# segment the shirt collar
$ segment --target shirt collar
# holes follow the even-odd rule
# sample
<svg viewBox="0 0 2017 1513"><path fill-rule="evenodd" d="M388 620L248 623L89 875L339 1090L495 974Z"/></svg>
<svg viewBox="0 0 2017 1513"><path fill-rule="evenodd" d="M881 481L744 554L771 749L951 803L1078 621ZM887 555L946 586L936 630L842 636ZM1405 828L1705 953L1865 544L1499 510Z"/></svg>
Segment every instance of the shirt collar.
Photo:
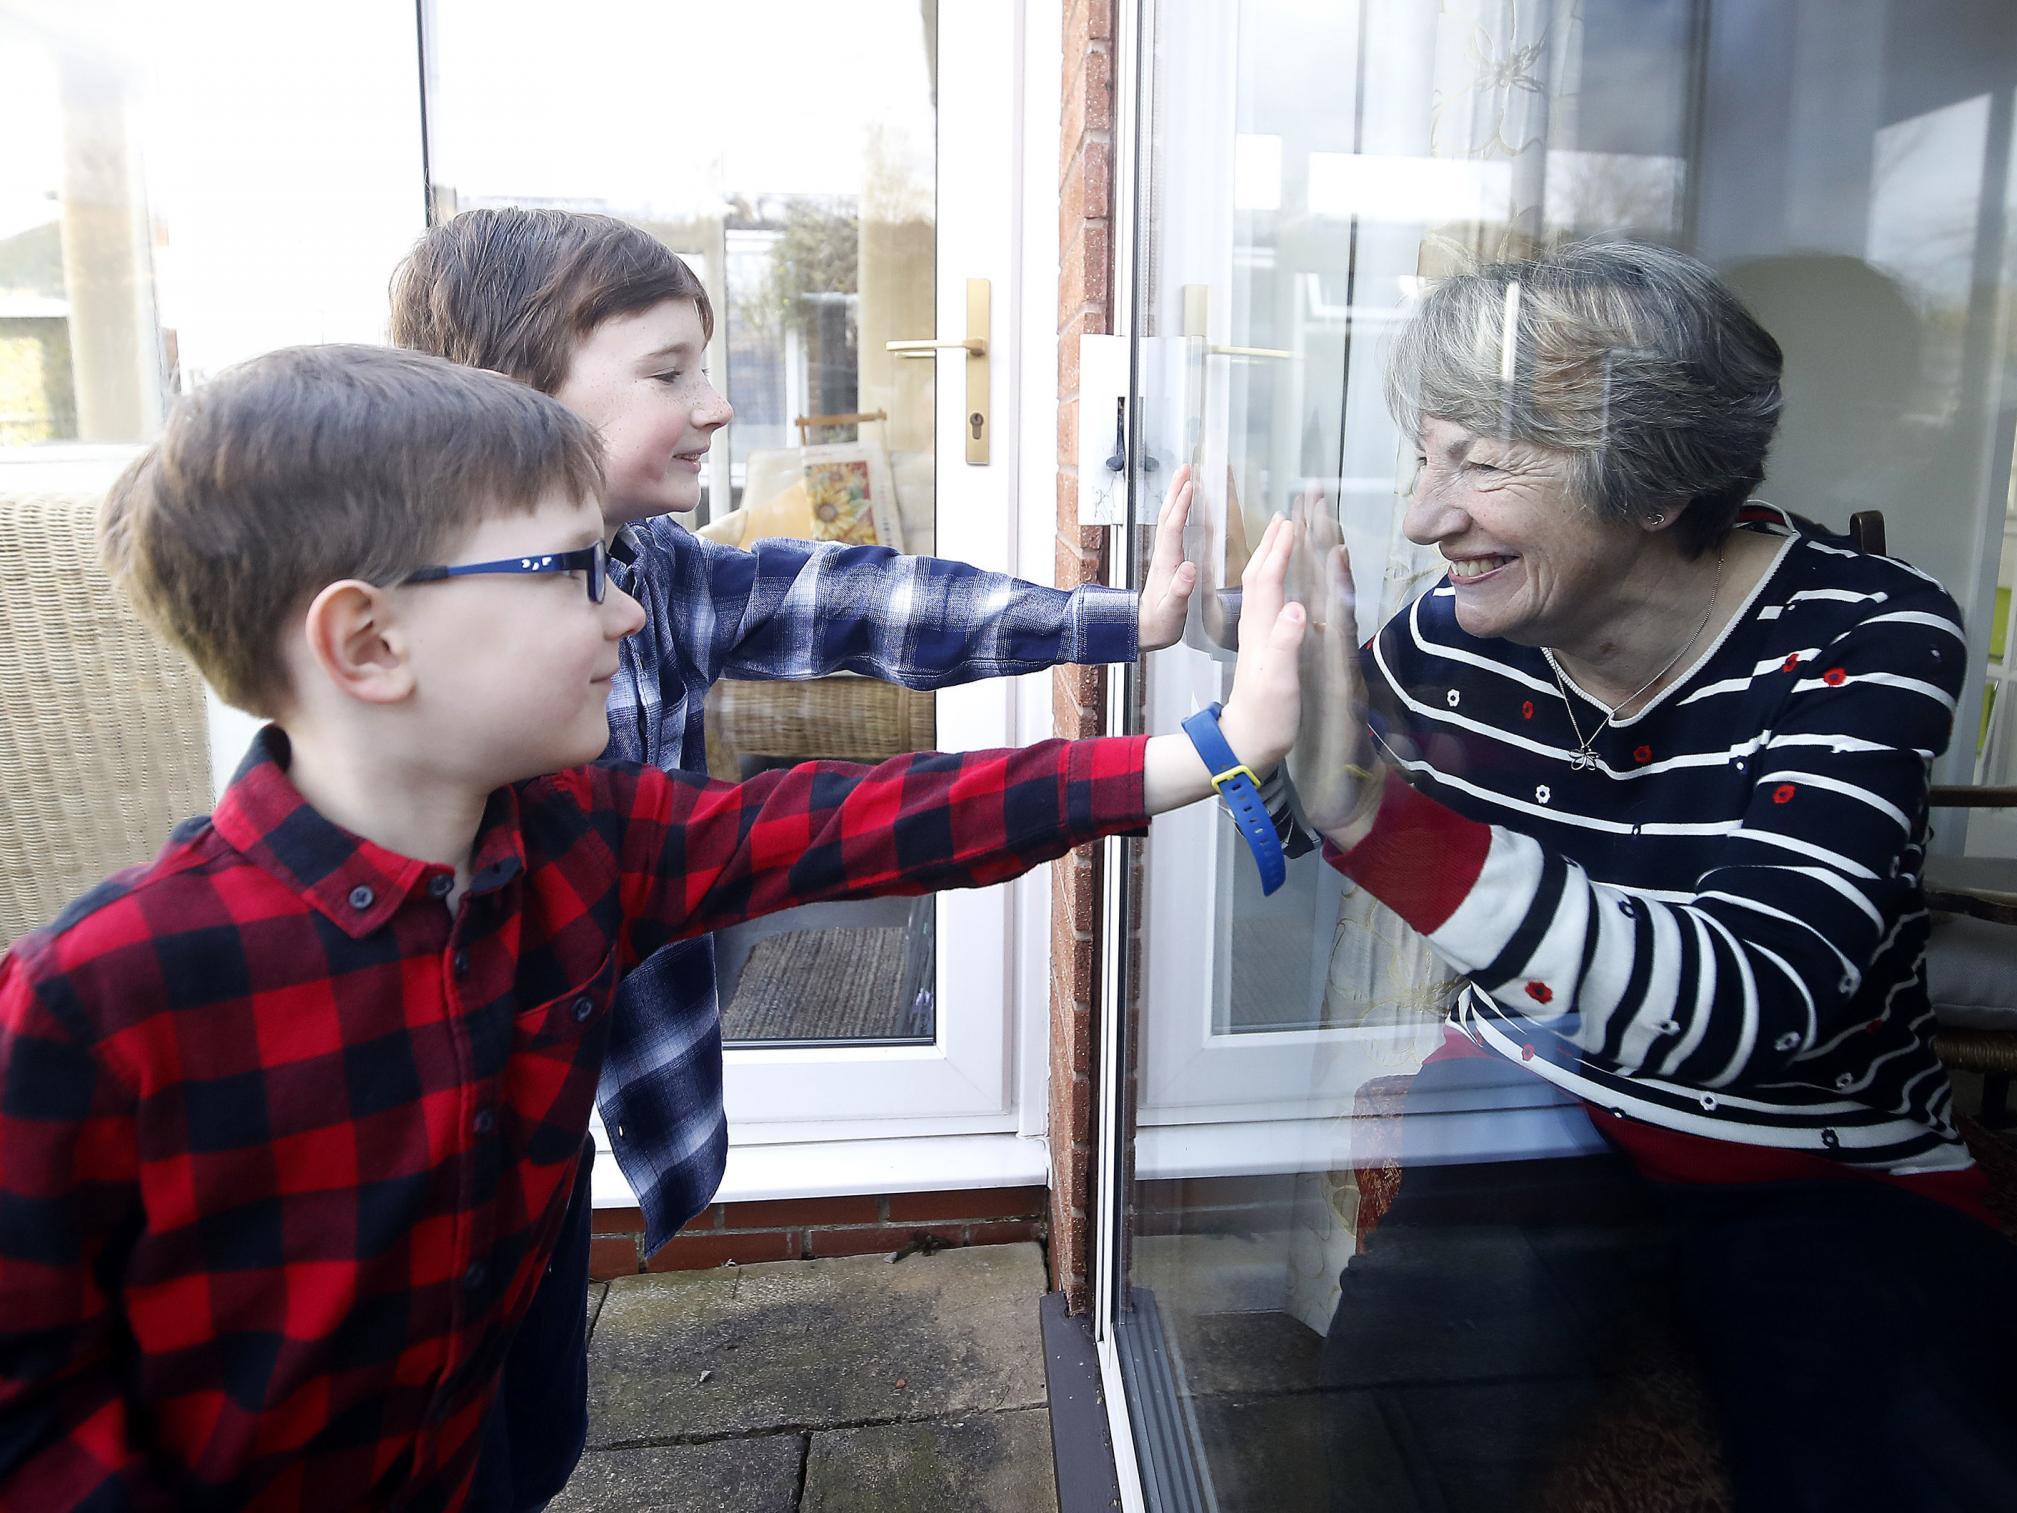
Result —
<svg viewBox="0 0 2017 1513"><path fill-rule="evenodd" d="M343 829L311 808L287 775L291 747L279 726L263 726L221 798L212 820L218 834L248 859L283 882L351 938L362 938L384 925L415 894L444 897L453 883L453 868L403 856ZM524 869L516 792L508 786L490 795L471 857L471 893L491 891Z"/></svg>

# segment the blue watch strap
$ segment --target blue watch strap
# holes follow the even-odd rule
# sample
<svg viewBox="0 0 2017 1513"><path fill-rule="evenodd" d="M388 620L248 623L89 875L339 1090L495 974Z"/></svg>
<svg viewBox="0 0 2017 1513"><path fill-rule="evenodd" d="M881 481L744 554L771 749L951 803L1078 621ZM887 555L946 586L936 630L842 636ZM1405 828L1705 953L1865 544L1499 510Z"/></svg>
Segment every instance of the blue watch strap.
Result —
<svg viewBox="0 0 2017 1513"><path fill-rule="evenodd" d="M1226 804L1236 826L1253 853L1258 867L1264 895L1271 894L1284 882L1286 870L1282 846L1274 824L1261 797L1258 780L1250 769L1241 763L1224 738L1218 723L1222 705L1215 702L1183 721L1182 728L1205 763L1215 789Z"/></svg>

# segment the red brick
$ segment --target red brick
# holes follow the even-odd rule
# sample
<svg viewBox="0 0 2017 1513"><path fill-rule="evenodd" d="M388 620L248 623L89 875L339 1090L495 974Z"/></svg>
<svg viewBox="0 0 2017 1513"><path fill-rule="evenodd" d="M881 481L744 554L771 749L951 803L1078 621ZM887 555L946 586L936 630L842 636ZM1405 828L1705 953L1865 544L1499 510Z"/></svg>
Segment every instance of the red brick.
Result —
<svg viewBox="0 0 2017 1513"><path fill-rule="evenodd" d="M1070 1112L1069 1122L1071 1137L1074 1147L1090 1144L1091 1138L1093 1100L1091 1078L1084 1076L1075 1076L1070 1079L1068 1099Z"/></svg>
<svg viewBox="0 0 2017 1513"><path fill-rule="evenodd" d="M1056 863L1052 865L1049 918L1052 940L1058 941L1079 933L1087 933L1075 916L1075 905L1082 904L1082 896L1087 890L1074 886L1073 869L1066 864Z"/></svg>
<svg viewBox="0 0 2017 1513"><path fill-rule="evenodd" d="M1078 472L1077 468L1060 465L1056 475L1056 489L1057 493L1055 523L1058 532L1076 529L1078 504ZM1059 582L1059 574L1065 570L1065 564L1054 555L1053 583ZM1074 577L1079 571L1079 565L1075 560L1069 567Z"/></svg>
<svg viewBox="0 0 2017 1513"><path fill-rule="evenodd" d="M1059 228L1061 246L1071 237L1088 215L1090 185L1087 176L1085 157L1086 149L1092 145L1087 143L1067 160L1060 179ZM1103 208L1092 213L1102 214Z"/></svg>
<svg viewBox="0 0 2017 1513"><path fill-rule="evenodd" d="M866 1228L815 1230L807 1233L810 1252L815 1257L843 1256L894 1252L914 1240L921 1230L955 1245L959 1244L959 1226L892 1226Z"/></svg>
<svg viewBox="0 0 2017 1513"><path fill-rule="evenodd" d="M592 1210L591 1233L595 1235L634 1235L643 1233L645 1225L641 1211L635 1207L622 1208L597 1208Z"/></svg>
<svg viewBox="0 0 2017 1513"><path fill-rule="evenodd" d="M729 1231L807 1227L825 1225L874 1223L881 1219L880 1201L874 1194L740 1203L724 1205L723 1229Z"/></svg>
<svg viewBox="0 0 2017 1513"><path fill-rule="evenodd" d="M974 1224L970 1230L969 1243L977 1245L1021 1243L1039 1239L1041 1232L1040 1221L1033 1219Z"/></svg>
<svg viewBox="0 0 2017 1513"><path fill-rule="evenodd" d="M1082 203L1088 217L1107 219L1111 218L1111 172L1112 150L1110 143L1100 140L1088 140L1082 149L1078 171L1082 184Z"/></svg>
<svg viewBox="0 0 2017 1513"><path fill-rule="evenodd" d="M589 1276L591 1281L604 1281L616 1277L636 1274L639 1270L639 1242L635 1236L593 1237L591 1241Z"/></svg>
<svg viewBox="0 0 2017 1513"><path fill-rule="evenodd" d="M1086 225L1082 242L1084 297L1089 304L1105 307L1109 299L1109 275L1111 228L1106 221L1091 221Z"/></svg>
<svg viewBox="0 0 2017 1513"><path fill-rule="evenodd" d="M1090 228L1082 227L1076 231L1063 233L1060 247L1060 276L1057 315L1057 323L1061 326L1076 316L1085 312L1089 305L1095 302L1088 292L1088 265L1085 245Z"/></svg>
<svg viewBox="0 0 2017 1513"><path fill-rule="evenodd" d="M888 1221L893 1226L912 1221L942 1221L1033 1217L1042 1211L1045 1188L1031 1187L966 1189L889 1195L888 1201Z"/></svg>
<svg viewBox="0 0 2017 1513"><path fill-rule="evenodd" d="M1103 48L1095 47L1085 54L1082 76L1084 99L1082 109L1085 128L1088 134L1109 130L1113 123L1113 61L1111 53Z"/></svg>
<svg viewBox="0 0 2017 1513"><path fill-rule="evenodd" d="M797 1235L789 1231L727 1233L709 1233L677 1236L648 1259L646 1271L660 1272L711 1268L732 1261L744 1264L798 1258L801 1253Z"/></svg>
<svg viewBox="0 0 2017 1513"><path fill-rule="evenodd" d="M1095 41L1104 41L1111 38L1113 21L1111 0L1068 0L1064 14L1063 43L1068 50L1083 50Z"/></svg>
<svg viewBox="0 0 2017 1513"><path fill-rule="evenodd" d="M1084 63L1086 54L1067 51L1063 56L1061 64L1062 94L1061 98L1059 180L1061 184L1065 169L1079 149L1086 132L1086 98L1083 86Z"/></svg>

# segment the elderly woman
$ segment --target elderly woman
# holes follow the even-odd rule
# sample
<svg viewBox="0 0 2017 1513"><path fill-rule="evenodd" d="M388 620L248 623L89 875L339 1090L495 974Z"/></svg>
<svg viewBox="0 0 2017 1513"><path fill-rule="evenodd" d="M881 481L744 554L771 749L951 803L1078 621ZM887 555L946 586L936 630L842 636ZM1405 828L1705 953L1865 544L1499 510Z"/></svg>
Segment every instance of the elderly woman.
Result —
<svg viewBox="0 0 2017 1513"><path fill-rule="evenodd" d="M1930 764L1948 743L1968 656L1955 605L1936 581L1752 500L1780 412L1780 348L1708 268L1666 248L1601 242L1453 278L1436 287L1396 346L1388 398L1418 454L1406 534L1446 558L1447 576L1394 617L1357 659L1339 625L1292 777L1331 862L1393 909L1468 979L1439 1051L1413 1082L1399 1196L1363 1255L1348 1266L1325 1357L1347 1499L1396 1454L1394 1505L1487 1507L1529 1496L1601 1373L1627 1364L1594 1337L1653 1314L1676 1313L1709 1375L1741 1508L2017 1507L2016 1251L1994 1227L1938 1061L1920 963L1928 926L1920 886ZM1506 1149L1432 1150L1437 1113L1517 1106ZM1435 1479L1462 1461L1465 1491Z"/></svg>

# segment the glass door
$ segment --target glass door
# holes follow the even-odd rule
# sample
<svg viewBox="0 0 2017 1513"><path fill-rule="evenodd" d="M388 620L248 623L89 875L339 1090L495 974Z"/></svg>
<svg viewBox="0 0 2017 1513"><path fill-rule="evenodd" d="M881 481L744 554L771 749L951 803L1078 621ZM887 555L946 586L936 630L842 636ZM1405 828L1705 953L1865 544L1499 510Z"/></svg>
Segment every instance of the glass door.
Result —
<svg viewBox="0 0 2017 1513"><path fill-rule="evenodd" d="M605 0L558 15L545 0L432 0L424 7L429 193L436 218L484 205L546 205L608 213L645 226L698 272L714 308L710 372L737 412L708 457L697 533L736 546L778 536L874 545L1012 567L1016 372L1012 316L1016 77L998 64L1018 43L1004 8L941 8L932 0L694 8ZM1016 1128L1008 990L1008 891L999 890L811 907L718 935L730 1125L736 1145ZM814 757L871 762L907 750L1006 744L1012 697L999 681L933 694L844 673L805 682L722 681L706 707L710 770L728 779ZM951 974L939 942L961 945Z"/></svg>
<svg viewBox="0 0 2017 1513"><path fill-rule="evenodd" d="M1334 523L1355 564L1361 643L1441 579L1448 564L1402 534L1416 458L1383 393L1395 333L1424 292L1449 273L1588 236L1627 237L1689 251L1718 271L1786 351L1786 409L1762 496L1841 530L1857 510L1885 511L1891 550L1948 585L1971 634L1961 728L1935 779L1968 782L1990 639L2011 459L2011 161L2017 30L2002 7L1613 0L1320 5L1252 0L1205 8L1145 0L1121 6L1122 198L1133 220L1120 321L1132 344L1137 415L1133 519L1151 519L1160 479L1186 461L1199 477L1191 546L1204 578L1184 647L1150 660L1126 721L1161 732L1227 689L1246 545L1296 506ZM1578 1486L1635 1508L1634 1474L1693 1488L1714 1484L1714 1428L1699 1396L1669 1396L1656 1350L1632 1343L1650 1308L1614 1309L1616 1405L1573 1439L1548 1436L1521 1404L1564 1367L1555 1341L1507 1330L1489 1378L1457 1347L1377 1392L1347 1386L1375 1336L1428 1341L1458 1310L1382 1292L1340 1326L1347 1262L1368 1253L1404 1182L1403 1115L1461 980L1418 934L1318 856L1291 863L1289 884L1267 899L1224 813L1203 806L1158 820L1137 874L1118 873L1111 940L1142 932L1139 955L1117 950L1102 1100L1117 1109L1103 1143L1099 1320L1126 1502L1157 1510L1571 1506ZM1478 1090L1439 1121L1438 1169L1481 1177L1448 1190L1459 1221L1579 1158L1578 1132L1532 1110L1518 1083ZM1481 1251L1464 1263L1477 1286L1535 1259ZM1593 1244L1598 1229L1565 1223L1535 1242L1567 1252ZM1660 1415L1687 1449L1651 1471ZM1965 823L1936 815L1935 849L1960 849Z"/></svg>

